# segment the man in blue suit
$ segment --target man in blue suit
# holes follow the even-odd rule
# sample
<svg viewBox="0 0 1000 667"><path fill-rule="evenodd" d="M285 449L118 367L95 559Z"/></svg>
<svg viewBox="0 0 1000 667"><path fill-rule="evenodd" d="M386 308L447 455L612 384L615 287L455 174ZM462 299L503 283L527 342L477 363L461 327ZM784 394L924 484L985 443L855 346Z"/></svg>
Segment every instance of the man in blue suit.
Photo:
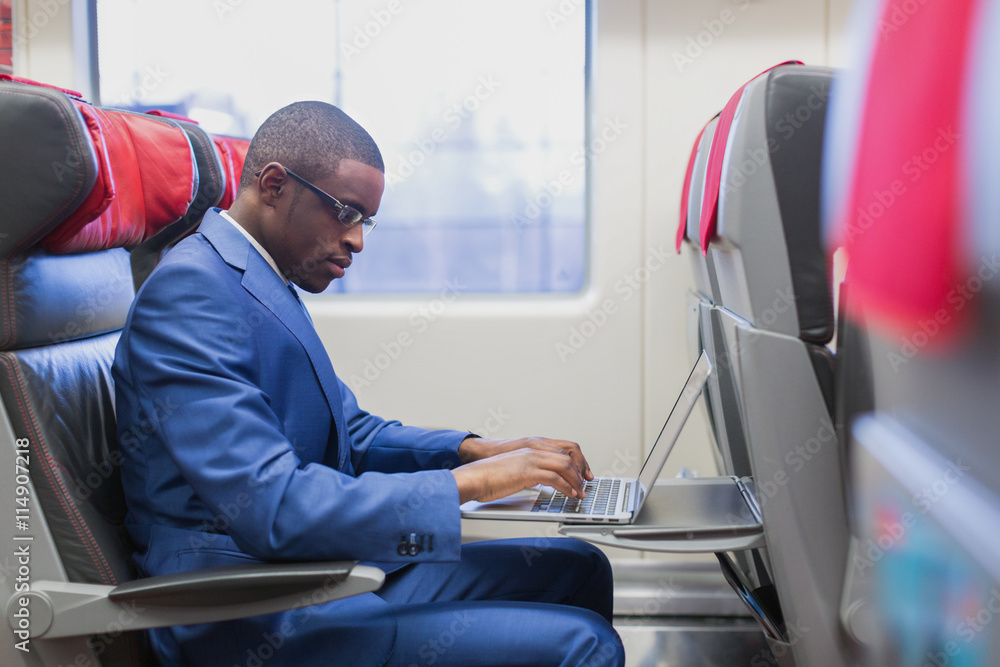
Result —
<svg viewBox="0 0 1000 667"><path fill-rule="evenodd" d="M610 623L612 586L608 560L594 547L571 540L509 540L461 545L459 504L470 499L490 500L542 482L577 497L591 472L576 443L541 438L495 441L456 431L427 431L368 415L337 376L293 284L316 294L345 272L361 249L384 190L384 162L369 134L337 108L318 102L303 102L279 110L262 125L250 145L236 200L228 211L210 210L197 232L171 250L139 291L121 337L113 367L128 528L137 546L136 564L142 575L153 576L249 561L359 560L384 568L387 583L377 592L255 618L151 631L152 641L163 665L343 665L567 665L621 665L624 651Z"/></svg>

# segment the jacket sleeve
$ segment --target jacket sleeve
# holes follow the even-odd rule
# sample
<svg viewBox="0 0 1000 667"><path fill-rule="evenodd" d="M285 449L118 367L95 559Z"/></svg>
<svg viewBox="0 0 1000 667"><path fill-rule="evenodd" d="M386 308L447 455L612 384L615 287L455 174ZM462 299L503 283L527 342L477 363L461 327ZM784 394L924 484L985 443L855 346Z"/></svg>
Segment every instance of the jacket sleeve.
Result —
<svg viewBox="0 0 1000 667"><path fill-rule="evenodd" d="M398 421L382 419L361 409L353 392L338 377L352 448L352 464L357 472L375 471L389 473L450 469L461 464L457 449L462 441L473 433L448 430L431 430L403 425Z"/></svg>
<svg viewBox="0 0 1000 667"><path fill-rule="evenodd" d="M217 268L178 264L160 267L156 279L147 282L135 304L119 347L124 360L117 390L131 392L136 414L118 416L120 420L138 423L162 404L177 406L142 447L164 447L186 483L213 514L230 518L226 531L245 553L267 560L305 560L336 559L399 562L459 560L460 543L459 495L451 472L443 469L395 474L369 472L353 477L321 463L301 461L270 405L271 398L256 383L259 355L268 354L274 343L259 336L233 336L233 322L245 321L254 304L236 280L221 276ZM457 435L418 434L362 413L352 401L353 430L364 443L359 451L410 440L428 448L457 449ZM405 556L399 542L410 534L433 545ZM145 490L168 503L171 489L155 488Z"/></svg>

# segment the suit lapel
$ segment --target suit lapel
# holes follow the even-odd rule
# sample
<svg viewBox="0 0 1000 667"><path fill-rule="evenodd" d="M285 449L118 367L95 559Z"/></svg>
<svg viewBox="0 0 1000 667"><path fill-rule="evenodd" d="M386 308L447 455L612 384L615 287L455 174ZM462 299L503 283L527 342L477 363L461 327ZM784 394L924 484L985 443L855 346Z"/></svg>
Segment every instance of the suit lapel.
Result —
<svg viewBox="0 0 1000 667"><path fill-rule="evenodd" d="M328 355L313 325L300 304L284 282L242 234L213 209L207 212L198 231L205 236L227 264L243 272L242 286L263 305L292 333L303 347L311 363L333 417L338 436L338 467L343 470L350 447L345 421L345 415L337 378Z"/></svg>

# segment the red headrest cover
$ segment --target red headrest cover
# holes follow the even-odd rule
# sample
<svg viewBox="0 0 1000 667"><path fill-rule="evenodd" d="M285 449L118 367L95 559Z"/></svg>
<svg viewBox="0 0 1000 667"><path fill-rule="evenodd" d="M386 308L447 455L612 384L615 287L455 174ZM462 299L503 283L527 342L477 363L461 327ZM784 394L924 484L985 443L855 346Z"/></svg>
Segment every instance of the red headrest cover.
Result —
<svg viewBox="0 0 1000 667"><path fill-rule="evenodd" d="M77 106L84 117L97 153L99 165L97 182L82 205L42 241L44 248L57 253L85 252L117 247L133 247L166 226L182 218L193 201L198 181L192 148L186 135L176 124L144 115L98 108L79 101Z"/></svg>
<svg viewBox="0 0 1000 667"><path fill-rule="evenodd" d="M862 100L854 100L860 109L860 121L854 138L859 148L849 177L847 197L832 231L834 246L845 245L848 252L852 299L847 302L849 314L907 339L926 320L935 324L935 344L950 341L962 330L975 303L964 288L975 270L964 251L963 159L967 146L963 124L972 39L982 1L951 0L927 5L891 32L875 31ZM895 2L880 2L878 25L894 25Z"/></svg>
<svg viewBox="0 0 1000 667"><path fill-rule="evenodd" d="M734 93L720 115L709 154L706 173L700 224L700 243L703 254L707 254L710 242L715 237L718 219L718 203L720 192L723 163L730 130L744 91L750 82L778 67L785 65L802 65L802 61L793 60L783 62L769 68L749 81Z"/></svg>
<svg viewBox="0 0 1000 667"><path fill-rule="evenodd" d="M220 155L226 175L226 188L218 205L220 208L227 209L234 201L238 188L241 175L250 143L249 140L219 135L211 135Z"/></svg>

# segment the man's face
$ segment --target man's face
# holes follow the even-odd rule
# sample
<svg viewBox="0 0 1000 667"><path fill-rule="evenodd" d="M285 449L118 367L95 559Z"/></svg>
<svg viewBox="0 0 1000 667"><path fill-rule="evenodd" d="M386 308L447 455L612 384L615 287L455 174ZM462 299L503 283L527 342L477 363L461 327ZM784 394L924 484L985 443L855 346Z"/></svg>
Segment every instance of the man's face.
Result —
<svg viewBox="0 0 1000 667"><path fill-rule="evenodd" d="M272 228L269 251L287 278L308 292L317 293L325 290L334 279L343 277L352 260L352 255L363 250L363 227L360 223L349 229L339 219L336 207L290 177L285 178L285 187L289 188L288 195L277 211L276 226ZM384 176L378 169L354 160L342 159L333 174L314 180L313 184L339 201L360 211L366 218L374 216L379 207L384 187Z"/></svg>

